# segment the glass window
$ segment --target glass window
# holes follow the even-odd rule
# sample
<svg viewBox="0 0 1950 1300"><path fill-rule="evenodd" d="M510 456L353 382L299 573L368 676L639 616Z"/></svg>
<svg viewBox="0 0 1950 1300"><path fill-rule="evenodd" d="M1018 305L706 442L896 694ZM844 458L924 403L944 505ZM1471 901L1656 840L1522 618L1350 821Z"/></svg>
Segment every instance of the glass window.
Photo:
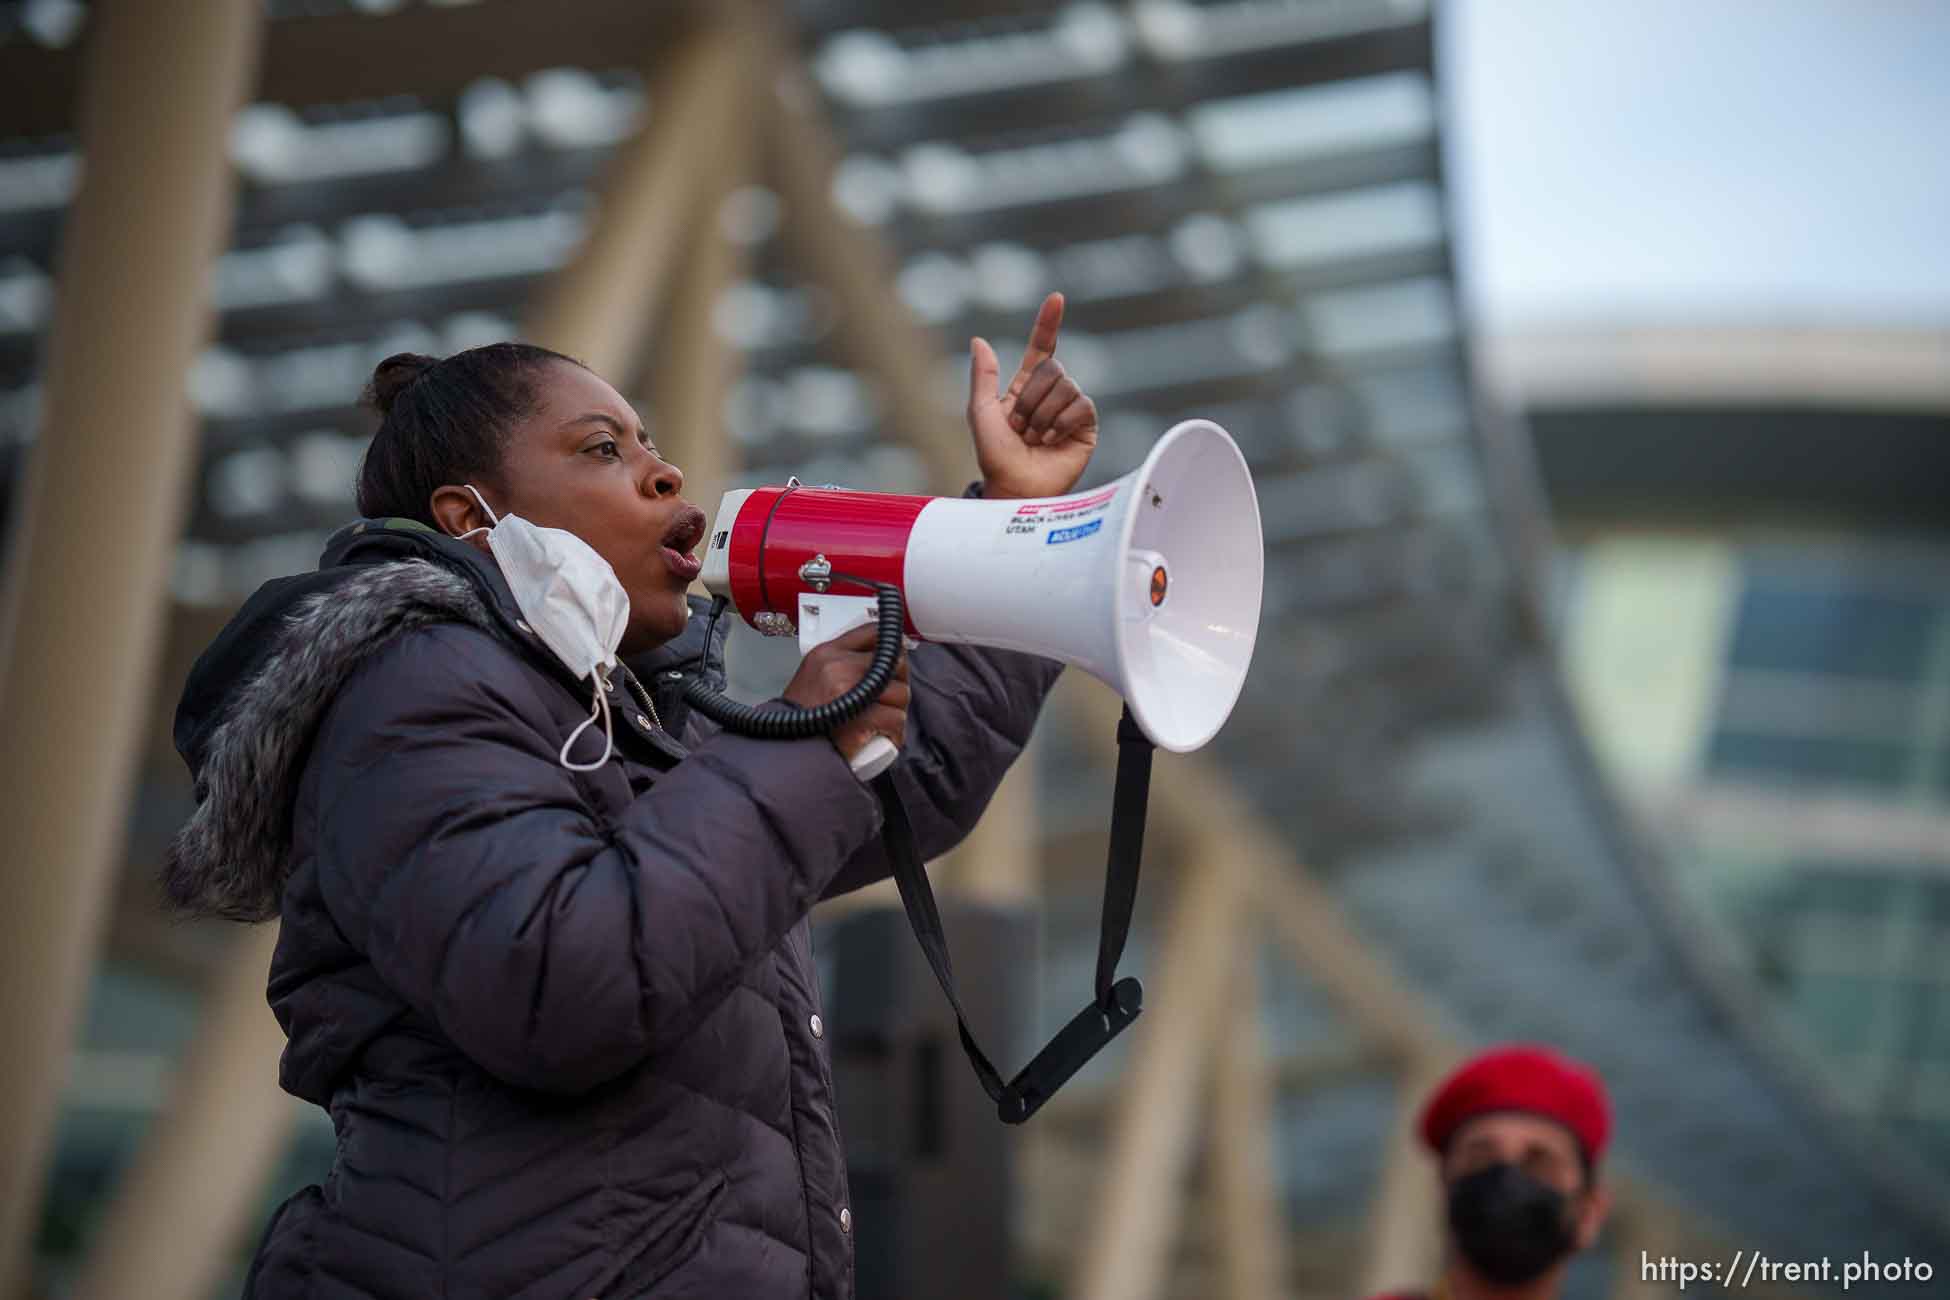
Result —
<svg viewBox="0 0 1950 1300"><path fill-rule="evenodd" d="M1913 681L1924 673L1937 611L1928 604L1877 593L1795 589L1755 582L1742 593L1730 656L1734 667L1796 672L1867 676Z"/></svg>

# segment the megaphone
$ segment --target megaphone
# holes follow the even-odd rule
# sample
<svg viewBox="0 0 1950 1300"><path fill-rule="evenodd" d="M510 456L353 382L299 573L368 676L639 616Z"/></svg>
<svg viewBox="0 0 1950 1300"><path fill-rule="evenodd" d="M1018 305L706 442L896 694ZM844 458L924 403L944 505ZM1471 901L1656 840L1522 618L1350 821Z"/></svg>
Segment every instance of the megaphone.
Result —
<svg viewBox="0 0 1950 1300"><path fill-rule="evenodd" d="M1139 980L1115 975L1135 904L1153 746L1181 753L1202 747L1220 729L1238 699L1255 644L1263 583L1263 545L1257 501L1244 459L1228 433L1208 420L1189 420L1170 429L1136 470L1100 488L1048 498L991 501L882 494L789 484L727 492L708 542L701 577L713 596L712 619L728 604L761 633L799 636L803 650L871 619L879 624L875 656L860 683L840 698L812 709L757 710L729 699L695 676L685 697L706 716L745 734L804 739L855 713L885 688L904 636L1022 651L1070 663L1099 678L1124 698L1094 996L1020 1072L1006 1082L979 1047L962 1014L937 907L892 773L895 750L884 738L861 748L850 761L855 774L874 783L884 811L883 841L910 923L958 1020L962 1047L1005 1123L1022 1123L1141 1012Z"/></svg>
<svg viewBox="0 0 1950 1300"><path fill-rule="evenodd" d="M897 585L905 601L909 637L1022 651L1074 664L1123 697L1133 718L1152 744L1173 752L1195 751L1215 736L1238 700L1254 648L1261 604L1264 560L1258 505L1246 462L1229 434L1210 420L1193 419L1170 428L1137 469L1099 488L1058 497L996 501L885 494L789 484L726 492L710 535L701 575L704 586L763 634L797 635L806 649L873 618L876 597L836 590L838 577Z"/></svg>

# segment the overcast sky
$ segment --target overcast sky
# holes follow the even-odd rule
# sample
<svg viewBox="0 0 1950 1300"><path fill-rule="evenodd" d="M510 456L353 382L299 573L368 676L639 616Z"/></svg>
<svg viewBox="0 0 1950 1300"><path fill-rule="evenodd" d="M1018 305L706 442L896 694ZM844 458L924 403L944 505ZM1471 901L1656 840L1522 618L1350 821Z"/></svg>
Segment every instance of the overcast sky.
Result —
<svg viewBox="0 0 1950 1300"><path fill-rule="evenodd" d="M1454 0L1443 55L1452 106L1450 149L1462 223L1463 261L1473 308L1495 328L1587 322L1950 325L1950 0Z"/></svg>

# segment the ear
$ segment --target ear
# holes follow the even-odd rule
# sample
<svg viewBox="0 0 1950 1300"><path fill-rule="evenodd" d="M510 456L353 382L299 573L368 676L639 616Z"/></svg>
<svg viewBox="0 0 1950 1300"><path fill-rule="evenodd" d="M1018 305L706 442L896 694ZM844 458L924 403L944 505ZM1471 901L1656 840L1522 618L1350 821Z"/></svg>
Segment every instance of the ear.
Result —
<svg viewBox="0 0 1950 1300"><path fill-rule="evenodd" d="M435 490L430 499L429 507L435 524L449 536L458 539L474 529L492 526L490 520L473 494L466 487L457 485L443 485ZM465 539L483 551L489 551L486 534L481 534Z"/></svg>
<svg viewBox="0 0 1950 1300"><path fill-rule="evenodd" d="M1611 1211L1612 1201L1609 1187L1602 1183L1594 1183L1576 1215L1575 1243L1578 1250L1587 1249L1594 1244Z"/></svg>

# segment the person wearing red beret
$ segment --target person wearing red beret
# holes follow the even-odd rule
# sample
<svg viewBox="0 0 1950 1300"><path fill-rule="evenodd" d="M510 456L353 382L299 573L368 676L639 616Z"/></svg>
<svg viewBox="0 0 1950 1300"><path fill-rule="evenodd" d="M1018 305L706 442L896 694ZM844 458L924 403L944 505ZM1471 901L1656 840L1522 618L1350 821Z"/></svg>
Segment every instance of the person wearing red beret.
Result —
<svg viewBox="0 0 1950 1300"><path fill-rule="evenodd" d="M1439 1086L1420 1115L1419 1136L1435 1155L1447 1205L1447 1243L1443 1276L1429 1292L1375 1298L1379 1300L1556 1300L1573 1254L1593 1244L1610 1209L1610 1197L1598 1174L1610 1133L1610 1108L1602 1081L1590 1068L1546 1047L1511 1045L1487 1051L1464 1063Z"/></svg>

